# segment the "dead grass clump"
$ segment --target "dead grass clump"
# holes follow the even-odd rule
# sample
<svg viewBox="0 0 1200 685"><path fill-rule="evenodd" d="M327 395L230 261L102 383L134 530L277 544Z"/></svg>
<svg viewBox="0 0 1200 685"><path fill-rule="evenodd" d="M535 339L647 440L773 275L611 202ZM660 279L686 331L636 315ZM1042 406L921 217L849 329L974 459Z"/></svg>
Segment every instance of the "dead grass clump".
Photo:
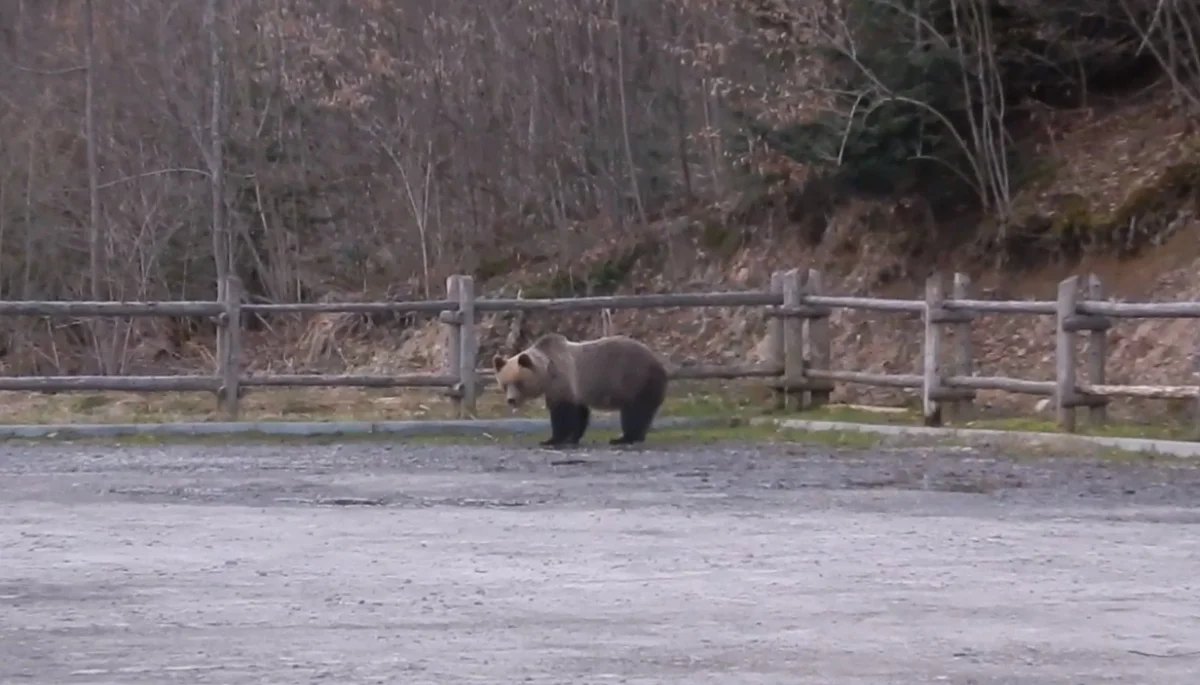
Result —
<svg viewBox="0 0 1200 685"><path fill-rule="evenodd" d="M318 313L311 318L298 339L297 346L306 365L312 365L325 360L332 356L341 356L340 342L344 342L356 337L369 335L371 324L369 317L361 314L342 312L335 313ZM330 292L323 295L318 301L323 303L336 302L359 302L363 300L362 294Z"/></svg>

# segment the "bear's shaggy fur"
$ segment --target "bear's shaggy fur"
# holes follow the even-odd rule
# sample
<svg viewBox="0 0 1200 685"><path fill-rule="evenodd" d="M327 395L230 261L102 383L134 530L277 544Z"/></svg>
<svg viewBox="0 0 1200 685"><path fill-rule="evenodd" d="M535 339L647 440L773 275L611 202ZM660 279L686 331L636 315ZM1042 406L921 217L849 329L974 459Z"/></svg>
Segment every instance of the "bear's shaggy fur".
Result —
<svg viewBox="0 0 1200 685"><path fill-rule="evenodd" d="M527 349L511 357L496 356L493 360L497 381L510 407L519 407L527 400L543 396L550 415L552 436L539 444L544 446L577 445L588 427L591 409L619 411L622 435L609 442L615 445L642 442L665 398L667 383L667 369L659 356L642 342L625 336L610 336L588 341L574 342L559 334L543 335Z"/></svg>

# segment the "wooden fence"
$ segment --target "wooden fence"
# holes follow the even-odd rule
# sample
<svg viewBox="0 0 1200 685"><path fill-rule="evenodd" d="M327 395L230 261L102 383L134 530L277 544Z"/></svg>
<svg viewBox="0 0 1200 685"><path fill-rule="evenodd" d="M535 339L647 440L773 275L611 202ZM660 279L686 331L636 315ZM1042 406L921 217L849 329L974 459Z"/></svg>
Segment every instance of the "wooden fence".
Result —
<svg viewBox="0 0 1200 685"><path fill-rule="evenodd" d="M491 368L478 369L476 319L481 313L525 311L551 312L694 307L766 307L769 361L762 364L727 366L682 366L672 370L673 379L763 378L775 392L777 407L784 408L792 397L802 408L826 404L836 382L921 390L925 423L933 425L964 419L978 390L998 390L1052 398L1061 430L1076 431L1076 408L1087 407L1092 423L1104 423L1110 397L1190 399L1200 405L1200 386L1111 385L1105 382L1106 332L1114 318L1200 318L1200 302L1122 303L1106 301L1098 277L1070 277L1059 284L1056 301L973 300L967 276L955 274L948 298L941 275L928 279L923 301L826 295L818 270L774 272L768 291L634 295L551 299L479 299L471 276L449 276L444 300L397 302L246 304L240 280L232 277L220 285L219 301L131 302L0 301L0 316L117 317L213 317L218 325L215 375L0 377L0 391L208 391L216 394L220 410L236 420L240 396L249 388L292 387L443 387L464 416L474 415L479 392L492 377ZM390 375L240 375L242 320L244 314L419 313L436 315L447 331L448 364L440 372ZM924 325L922 373L890 374L834 369L828 318L835 308L921 314ZM978 314L1018 314L1056 317L1056 372L1053 381L975 375L969 325ZM1088 383L1080 383L1076 376L1080 333L1087 336ZM953 349L944 350L946 328L954 328Z"/></svg>

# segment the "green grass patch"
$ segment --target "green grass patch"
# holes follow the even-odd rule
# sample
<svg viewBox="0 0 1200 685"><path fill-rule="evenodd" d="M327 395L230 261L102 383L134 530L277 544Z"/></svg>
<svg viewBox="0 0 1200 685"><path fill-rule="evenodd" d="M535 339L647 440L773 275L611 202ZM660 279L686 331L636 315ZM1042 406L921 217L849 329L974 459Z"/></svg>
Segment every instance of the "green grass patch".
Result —
<svg viewBox="0 0 1200 685"><path fill-rule="evenodd" d="M647 439L647 446L701 444L718 444L726 442L753 443L801 443L843 448L867 448L879 444L883 436L850 430L814 431L780 428L770 424L733 423L727 426L693 427L676 427L654 430ZM615 433L603 438L615 437Z"/></svg>
<svg viewBox="0 0 1200 685"><path fill-rule="evenodd" d="M1111 420L1103 425L1096 426L1087 424L1086 411L1080 410L1081 414L1076 432L1067 434L1059 430L1055 421L1049 418L1036 416L985 416L946 426L952 428L999 430L1015 432L1033 432L1069 435L1118 437L1188 441L1195 439L1195 426L1178 419L1168 419L1154 423ZM877 425L916 426L924 425L921 413L914 410L879 412L834 405L816 409L788 413L785 418L819 421L830 421Z"/></svg>
<svg viewBox="0 0 1200 685"><path fill-rule="evenodd" d="M13 438L8 441L31 444L66 441L77 444L147 446L169 444L217 445L228 444L283 444L328 445L355 443L441 445L479 445L498 444L536 448L539 442L549 436L547 431L520 433L501 431L468 434L446 433L435 434L343 433L311 436L252 433L221 435L193 435L145 434L111 437L83 437L66 431L53 437L37 438ZM729 443L755 443L766 444L793 443L814 444L837 448L867 448L878 444L883 437L856 431L808 431L779 428L773 425L752 425L745 421L732 420L729 424L712 426L675 426L652 430L644 447L651 449L678 446ZM618 429L598 428L589 431L583 446L607 448L608 441L620 434Z"/></svg>
<svg viewBox="0 0 1200 685"><path fill-rule="evenodd" d="M775 429L748 425L745 419L763 417L898 426L923 426L921 412L910 408L889 409L835 405L809 410L775 410L772 393L757 382L673 381L660 417L743 419L739 427L711 429L656 429L656 433L676 441L783 440ZM0 392L0 423L163 423L189 421L223 421L210 393L61 393L49 394ZM252 392L242 402L241 421L365 421L455 419L458 415L452 402L440 391L420 390L284 389ZM1190 405L1153 422L1113 421L1101 426L1088 425L1086 410L1080 410L1078 435L1179 440L1196 439ZM1061 434L1051 417L1045 416L982 415L947 427ZM505 406L501 394L491 384L481 389L476 416L480 418L546 418L546 411L541 401L531 402L515 413ZM434 437L383 435L291 438L271 435L201 436L181 438L187 440L338 441L365 439L399 441L430 440ZM837 431L822 441L868 445L877 438L848 437L853 431ZM119 440L173 440L167 437L144 436ZM436 439L471 440L469 436L442 437ZM505 440L508 433L479 440ZM812 434L806 431L804 440L812 440Z"/></svg>
<svg viewBox="0 0 1200 685"><path fill-rule="evenodd" d="M1074 435L1083 435L1191 441L1195 439L1195 427L1176 420L1170 420L1155 424L1111 421L1099 426L1088 425L1082 419ZM1055 422L1049 419L1036 417L1009 417L1005 418L982 419L970 422L962 427L1031 432L1061 433Z"/></svg>
<svg viewBox="0 0 1200 685"><path fill-rule="evenodd" d="M879 425L905 425L918 426L923 425L923 418L920 412L908 409L901 409L882 411L877 411L842 405L828 405L821 408L799 411L782 412L774 415L775 418L784 418L808 420L856 423Z"/></svg>
<svg viewBox="0 0 1200 685"><path fill-rule="evenodd" d="M741 420L732 420L728 424L691 427L671 427L652 430L642 449L669 449L728 444L818 446L836 450L867 450L886 445L894 448L933 447L951 448L979 444L974 439L952 436L890 436L854 430L828 430L816 431L782 428L770 423L751 424ZM448 433L411 435L378 433L351 433L310 436L273 435L261 433L226 435L156 435L148 434L108 438L72 437L70 433L50 438L12 439L8 442L30 444L65 441L72 443L102 446L146 446L180 444L203 445L334 445L357 444L446 446L497 445L527 449L540 449L538 443L549 434L545 431L518 433L497 431L493 433L459 434ZM1066 447L1051 440L1040 442L987 438L982 442L988 453L1023 460L1067 455L1111 460L1165 463L1192 463L1186 459L1094 445ZM619 433L614 428L596 428L584 440L584 448L606 450L608 441Z"/></svg>

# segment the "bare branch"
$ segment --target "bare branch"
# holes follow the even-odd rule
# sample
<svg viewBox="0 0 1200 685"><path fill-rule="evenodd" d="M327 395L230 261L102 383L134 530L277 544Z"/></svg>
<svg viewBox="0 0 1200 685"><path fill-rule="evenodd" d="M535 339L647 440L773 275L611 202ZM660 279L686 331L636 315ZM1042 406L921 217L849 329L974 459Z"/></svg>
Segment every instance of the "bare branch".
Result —
<svg viewBox="0 0 1200 685"><path fill-rule="evenodd" d="M211 177L210 172L205 170L185 167L176 167L178 168L160 169L126 176L98 184L97 189L105 189L130 182L152 177L170 174L196 174L207 178Z"/></svg>

